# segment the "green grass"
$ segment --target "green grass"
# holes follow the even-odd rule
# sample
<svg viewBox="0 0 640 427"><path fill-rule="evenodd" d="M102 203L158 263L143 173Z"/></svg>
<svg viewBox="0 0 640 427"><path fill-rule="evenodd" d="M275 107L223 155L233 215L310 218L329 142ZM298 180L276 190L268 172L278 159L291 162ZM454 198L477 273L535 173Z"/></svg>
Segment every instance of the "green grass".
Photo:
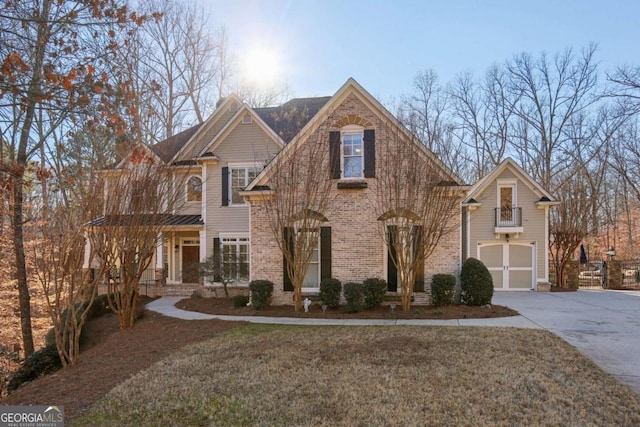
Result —
<svg viewBox="0 0 640 427"><path fill-rule="evenodd" d="M562 340L547 331L501 328L375 327L308 327L255 325L235 329L216 338L187 348L116 387L85 414L72 422L72 426L163 426L167 425L202 426L283 425L316 426L504 425L586 426L591 425L640 425L640 398L632 390L604 372Z"/></svg>

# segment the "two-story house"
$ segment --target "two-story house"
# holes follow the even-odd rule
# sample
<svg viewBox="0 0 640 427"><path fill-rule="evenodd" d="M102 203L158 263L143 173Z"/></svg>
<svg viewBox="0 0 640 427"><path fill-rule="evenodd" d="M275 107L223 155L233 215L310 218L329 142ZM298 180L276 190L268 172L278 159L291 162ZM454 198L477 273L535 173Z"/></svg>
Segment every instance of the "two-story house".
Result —
<svg viewBox="0 0 640 427"><path fill-rule="evenodd" d="M321 235L305 283L305 291L317 293L319 281L331 275L343 281L359 281L369 277L383 277L389 282L389 292L398 292L395 268L376 228L380 221L367 204L376 186L376 172L393 166L376 160L376 154L395 134L417 143L404 126L372 96L353 79L349 79L333 96L294 99L278 107L250 108L233 95L220 100L214 113L206 121L148 148L173 174L181 188L183 200L164 228L145 280L159 285L163 294L190 295L202 282L198 266L211 256L220 260L235 286L245 287L251 279L268 279L276 284L275 301L291 303L291 289L284 272L282 255L260 212L261 189L268 188L270 162L278 153L295 150L312 140L326 139L326 154L336 166L327 178L332 180L335 206L320 231ZM459 224L457 231L441 240L437 251L421 266L416 282L416 302L428 302L430 277L436 273L458 273L462 260L473 255L487 263L498 289L535 289L537 283L548 281L548 209L557 202L509 158L470 189L458 214L452 219ZM465 190L458 177L422 146L429 166L437 169L443 181ZM129 159L125 159L107 175L125 167Z"/></svg>

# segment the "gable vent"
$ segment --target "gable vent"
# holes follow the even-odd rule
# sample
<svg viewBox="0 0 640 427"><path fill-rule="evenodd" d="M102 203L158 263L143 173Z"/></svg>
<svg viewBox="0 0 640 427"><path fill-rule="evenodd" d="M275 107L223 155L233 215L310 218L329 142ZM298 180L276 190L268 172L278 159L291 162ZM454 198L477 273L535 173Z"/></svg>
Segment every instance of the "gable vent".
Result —
<svg viewBox="0 0 640 427"><path fill-rule="evenodd" d="M245 114L242 119L242 124L248 124L252 123L252 116L249 114Z"/></svg>

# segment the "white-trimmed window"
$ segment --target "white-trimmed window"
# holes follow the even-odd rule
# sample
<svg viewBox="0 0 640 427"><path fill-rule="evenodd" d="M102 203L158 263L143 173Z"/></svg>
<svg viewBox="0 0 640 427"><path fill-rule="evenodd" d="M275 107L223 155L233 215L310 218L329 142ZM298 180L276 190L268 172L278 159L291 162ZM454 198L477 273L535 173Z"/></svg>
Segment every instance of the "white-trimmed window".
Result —
<svg viewBox="0 0 640 427"><path fill-rule="evenodd" d="M320 236L319 229L313 230L298 230L298 232L304 240L303 241L306 246L315 240L315 243L311 257L309 261L308 268L303 280L302 286L303 290L316 290L319 288L319 284L321 280L320 259Z"/></svg>
<svg viewBox="0 0 640 427"><path fill-rule="evenodd" d="M240 195L239 193L258 175L259 171L255 166L230 166L229 169L230 176L229 183L230 205L246 205L246 203Z"/></svg>
<svg viewBox="0 0 640 427"><path fill-rule="evenodd" d="M364 178L364 146L363 129L358 126L345 126L342 130L341 134L342 144L341 162L342 178Z"/></svg>
<svg viewBox="0 0 640 427"><path fill-rule="evenodd" d="M250 275L250 240L248 236L228 236L220 235L220 252L221 256L220 260L224 274L229 278L237 282L248 282Z"/></svg>
<svg viewBox="0 0 640 427"><path fill-rule="evenodd" d="M202 201L202 180L197 176L192 176L187 180L186 187L186 198L187 202L198 202Z"/></svg>

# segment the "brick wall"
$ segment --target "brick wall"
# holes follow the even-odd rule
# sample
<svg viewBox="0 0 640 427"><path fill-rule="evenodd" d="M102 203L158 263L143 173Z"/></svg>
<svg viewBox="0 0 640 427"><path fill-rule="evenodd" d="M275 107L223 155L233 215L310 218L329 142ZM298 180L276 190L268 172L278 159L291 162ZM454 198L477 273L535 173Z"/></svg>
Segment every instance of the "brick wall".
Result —
<svg viewBox="0 0 640 427"><path fill-rule="evenodd" d="M377 178L366 178L366 189L337 189L337 179L332 184L331 204L324 214L329 221L323 224L332 228L332 276L342 281L360 281L372 277L386 278L386 254L382 234L383 230L376 205ZM267 279L275 284L273 302L277 304L292 304L293 292L283 292L283 269L282 256L269 223L266 203L258 198L251 200L251 279ZM328 160L328 132L347 124L363 124L376 130L376 151L385 149L385 144L391 144L398 139L398 131L384 117L373 112L356 96L351 94L321 123L308 140L327 144L326 156ZM460 226L455 232L441 240L438 248L425 263L425 293L416 293L414 302L424 304L430 302L430 291L431 275L439 273L458 273L460 264ZM384 165L376 155L376 177L381 169L391 165ZM450 221L459 223L459 215L455 214ZM322 164L309 167L326 167Z"/></svg>

